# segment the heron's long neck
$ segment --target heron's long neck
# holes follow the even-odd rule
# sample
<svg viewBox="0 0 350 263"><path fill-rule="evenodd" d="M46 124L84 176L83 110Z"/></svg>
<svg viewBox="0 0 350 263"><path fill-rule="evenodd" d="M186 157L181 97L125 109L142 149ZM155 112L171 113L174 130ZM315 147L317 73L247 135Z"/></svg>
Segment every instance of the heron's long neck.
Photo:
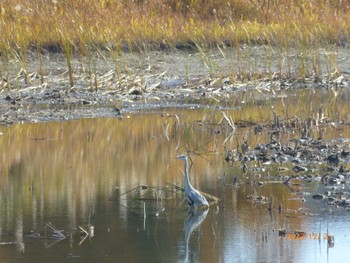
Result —
<svg viewBox="0 0 350 263"><path fill-rule="evenodd" d="M189 179L189 171L188 162L186 158L184 162L184 166L185 176L184 174L185 180L185 190L186 188L190 188L192 187Z"/></svg>

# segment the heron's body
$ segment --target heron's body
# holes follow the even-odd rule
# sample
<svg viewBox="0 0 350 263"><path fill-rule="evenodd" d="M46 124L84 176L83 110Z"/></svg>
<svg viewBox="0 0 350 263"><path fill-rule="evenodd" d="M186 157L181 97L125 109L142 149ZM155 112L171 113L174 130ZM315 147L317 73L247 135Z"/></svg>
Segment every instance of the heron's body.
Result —
<svg viewBox="0 0 350 263"><path fill-rule="evenodd" d="M208 201L206 199L202 194L191 185L189 178L189 173L188 160L186 155L181 155L177 157L177 158L184 161L184 167L185 187L185 196L188 203L191 208L195 208L196 209L202 207L209 207Z"/></svg>

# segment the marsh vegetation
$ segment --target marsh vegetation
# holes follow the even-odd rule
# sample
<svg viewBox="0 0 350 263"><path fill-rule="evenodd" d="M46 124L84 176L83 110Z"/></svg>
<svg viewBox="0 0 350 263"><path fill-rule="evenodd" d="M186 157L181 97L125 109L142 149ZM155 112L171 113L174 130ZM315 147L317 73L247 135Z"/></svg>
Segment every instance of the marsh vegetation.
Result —
<svg viewBox="0 0 350 263"><path fill-rule="evenodd" d="M348 21L350 10L349 1L283 0L205 0L177 1L145 0L129 1L109 0L91 1L5 0L0 2L0 145L2 149L0 183L0 260L37 262L43 254L47 260L105 260L118 258L123 261L141 261L146 258L153 261L275 261L326 261L348 253L347 217L350 209L349 88L350 71L348 42L350 29ZM183 175L175 156L187 152L193 160L191 183L218 202L208 210L199 213L187 212L183 202ZM62 238L51 243L50 234Z"/></svg>
<svg viewBox="0 0 350 263"><path fill-rule="evenodd" d="M139 56L146 56L150 50L162 50L166 52L182 49L198 52L212 75L229 76L233 79L251 79L292 77L304 80L309 76L318 81L323 79L330 80L340 76L338 48L347 46L349 35L348 19L350 10L348 1L308 1L304 0L292 1L227 0L223 1L161 1L157 0L143 1L76 1L72 0L54 1L5 1L0 4L1 23L0 50L1 65L0 70L1 88L18 88L18 76L22 76L25 84L31 86L34 77L42 85L48 82L49 74L54 74L45 60L48 53L61 53L65 62L64 70L68 90L83 79L93 89L97 89L102 85L100 77L106 73L100 71L100 64L97 57L111 61L113 65L113 72L119 80L123 78L123 73L126 69L122 59L126 53L134 53L137 60ZM228 72L221 72L219 67L212 58L212 49L218 50L223 58L233 64ZM184 63L181 67L190 72L190 65ZM226 49L235 49L235 54L231 57ZM251 47L257 45L262 48L257 52ZM11 61L16 64L17 68L11 67ZM190 77L188 71L184 79ZM34 70L32 63L37 64Z"/></svg>

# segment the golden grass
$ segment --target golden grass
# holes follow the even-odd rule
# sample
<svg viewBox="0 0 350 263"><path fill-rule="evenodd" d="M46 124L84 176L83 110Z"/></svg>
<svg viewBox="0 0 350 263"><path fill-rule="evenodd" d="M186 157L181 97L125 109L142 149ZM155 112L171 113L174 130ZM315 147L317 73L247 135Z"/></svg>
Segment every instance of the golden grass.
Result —
<svg viewBox="0 0 350 263"><path fill-rule="evenodd" d="M350 38L350 25L348 21L350 14L350 1L338 0L222 0L137 0L132 1L120 0L2 0L0 6L0 76L6 83L0 81L0 88L12 88L11 85L18 87L17 78L19 74L9 67L9 61L18 61L25 84L31 85L28 66L28 51L37 55L41 83L45 82L44 78L45 72L42 58L43 50L63 53L67 63L69 86L73 87L77 79L73 59L80 57L82 68L85 68L85 58L91 62L93 51L106 54L114 60L116 74L120 75L120 66L117 58L125 52L130 51L142 53L151 49L178 48L193 48L199 52L211 75L215 75L221 69L213 63L210 54L211 48L222 48L231 47L235 49L237 62L233 67L231 74L233 78L247 79L278 76L283 77L295 77L305 79L310 76L319 79L326 76L327 80L339 76L340 72L337 62L337 44L342 44ZM255 54L241 44L254 45L258 44L264 47L263 61ZM90 85L98 89L96 78L97 73L94 64L89 63ZM326 70L321 66L324 61L326 65ZM258 68L262 61L264 69Z"/></svg>
<svg viewBox="0 0 350 263"><path fill-rule="evenodd" d="M348 1L336 0L296 0L292 1L282 0L224 0L220 1L216 0L147 0L130 1L110 0L37 0L33 1L17 0L5 0L0 3L0 50L15 50L19 52L25 50L31 45L37 45L49 48L57 47L63 50L66 41L82 52L86 52L88 48L96 46L144 48L145 45L157 48L163 46L181 45L195 41L214 45L233 44L237 42L278 44L283 46L292 44L311 44L315 42L337 43L340 38L349 36L350 28L348 21L350 13L350 5Z"/></svg>

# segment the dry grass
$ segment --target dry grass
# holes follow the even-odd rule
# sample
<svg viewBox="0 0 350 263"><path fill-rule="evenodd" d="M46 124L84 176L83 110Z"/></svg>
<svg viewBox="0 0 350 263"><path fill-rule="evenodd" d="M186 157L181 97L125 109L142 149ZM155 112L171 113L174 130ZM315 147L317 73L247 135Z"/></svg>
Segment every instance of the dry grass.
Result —
<svg viewBox="0 0 350 263"><path fill-rule="evenodd" d="M182 45L196 41L215 45L232 44L236 42L255 43L267 43L283 45L300 44L311 44L315 42L337 42L343 37L349 37L350 27L348 20L350 13L350 2L345 0L296 0L292 1L282 0L224 0L220 1L214 0L147 0L124 1L114 0L37 0L33 1L17 0L5 0L0 3L0 50L13 50L20 52L33 45L62 50L69 43L82 52L87 52L89 47L102 46L121 48L125 46L142 49L146 46L156 47Z"/></svg>
<svg viewBox="0 0 350 263"><path fill-rule="evenodd" d="M42 59L42 50L64 53L67 64L69 84L72 88L76 82L76 72L72 60L78 56L84 68L84 58L92 59L92 51L105 51L115 62L115 70L119 76L120 70L117 57L127 51L142 52L152 49L177 48L193 48L201 53L205 63L214 74L215 68L209 54L212 47L221 48L229 46L235 48L237 64L233 68L232 76L245 79L262 77L262 73L258 68L259 60L247 49L242 48L242 44L252 45L257 44L264 46L264 66L263 75L272 78L274 74L281 76L294 76L303 79L309 76L320 78L327 74L327 80L339 75L336 53L337 44L344 44L350 38L350 25L348 21L350 14L350 0L247 0L129 0L3 0L0 4L0 77L8 83L17 78L18 72L12 74L7 62L14 59L20 63L20 71L24 76L26 84L30 84L28 64L28 50L36 53L40 65L38 70L43 85L45 71ZM96 73L91 67L91 77L95 77L95 86L97 90ZM322 61L326 61L327 70L322 69ZM9 84L5 85L2 81L0 88L10 88ZM297 57L295 66L292 58ZM253 62L248 64L244 61Z"/></svg>

